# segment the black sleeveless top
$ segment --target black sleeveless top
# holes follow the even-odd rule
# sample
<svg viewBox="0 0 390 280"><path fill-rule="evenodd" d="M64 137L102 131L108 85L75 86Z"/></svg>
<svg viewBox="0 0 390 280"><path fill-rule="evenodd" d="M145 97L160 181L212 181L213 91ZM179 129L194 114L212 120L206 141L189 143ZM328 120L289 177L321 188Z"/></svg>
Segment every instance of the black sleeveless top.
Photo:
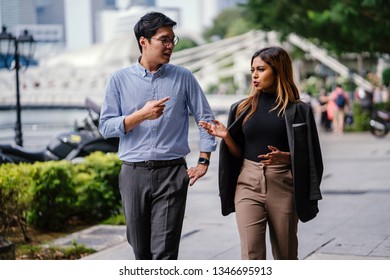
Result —
<svg viewBox="0 0 390 280"><path fill-rule="evenodd" d="M278 116L278 110L270 111L275 107L276 93L260 93L259 97L257 110L254 114L243 126L244 140L245 138L243 152L244 158L253 161L259 162L260 160L257 156L271 152L268 148L268 145L273 146L284 152L289 152L289 148L285 120L284 116Z"/></svg>

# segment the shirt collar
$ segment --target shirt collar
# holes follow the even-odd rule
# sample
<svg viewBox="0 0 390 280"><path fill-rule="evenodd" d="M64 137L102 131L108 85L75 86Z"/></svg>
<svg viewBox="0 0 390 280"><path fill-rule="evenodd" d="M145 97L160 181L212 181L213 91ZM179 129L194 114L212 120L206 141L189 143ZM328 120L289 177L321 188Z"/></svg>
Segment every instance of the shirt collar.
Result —
<svg viewBox="0 0 390 280"><path fill-rule="evenodd" d="M137 70L142 77L144 77L151 73L150 72L150 71L143 67L140 63L141 55L138 59L136 64ZM166 64L164 64L153 74L156 77L162 76L165 70L166 66Z"/></svg>

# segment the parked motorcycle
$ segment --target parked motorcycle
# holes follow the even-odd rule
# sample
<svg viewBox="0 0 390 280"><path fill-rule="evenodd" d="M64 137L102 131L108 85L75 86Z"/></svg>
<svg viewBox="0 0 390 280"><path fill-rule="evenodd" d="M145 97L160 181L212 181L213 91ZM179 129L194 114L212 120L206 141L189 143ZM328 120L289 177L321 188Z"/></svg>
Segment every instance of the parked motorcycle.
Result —
<svg viewBox="0 0 390 280"><path fill-rule="evenodd" d="M111 138L105 139L98 130L100 111L99 106L89 98L87 98L85 104L88 114L81 124L75 123L74 131L60 134L54 137L47 146L39 150L29 150L14 144L0 144L0 164L9 162L14 163L26 162L31 163L38 161L62 160L63 159L71 161L80 158L84 157L96 151L101 151L106 153L118 151L119 138Z"/></svg>
<svg viewBox="0 0 390 280"><path fill-rule="evenodd" d="M390 128L390 112L381 110L377 110L373 112L373 115L369 122L370 128L371 133L376 136L379 137L384 137L388 132Z"/></svg>

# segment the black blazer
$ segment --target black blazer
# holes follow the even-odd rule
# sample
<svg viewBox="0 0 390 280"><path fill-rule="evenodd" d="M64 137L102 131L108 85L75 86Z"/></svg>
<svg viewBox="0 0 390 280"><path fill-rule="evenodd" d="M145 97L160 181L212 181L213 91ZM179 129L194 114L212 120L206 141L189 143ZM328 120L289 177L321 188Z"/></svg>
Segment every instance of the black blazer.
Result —
<svg viewBox="0 0 390 280"><path fill-rule="evenodd" d="M286 123L288 140L291 156L292 172L294 191L294 201L298 217L302 222L306 222L314 218L318 212L318 200L322 199L320 187L323 171L323 166L321 150L316 125L312 111L311 105L301 102L299 103L290 103L286 109L285 118ZM219 167L219 189L221 202L222 214L225 216L235 211L234 204L234 198L237 181L242 166L243 158L235 158L229 151L223 139L220 144ZM242 100L231 105L228 121L228 130L232 137L241 148L244 142L244 137L242 129L243 120L249 109L236 118L236 109Z"/></svg>

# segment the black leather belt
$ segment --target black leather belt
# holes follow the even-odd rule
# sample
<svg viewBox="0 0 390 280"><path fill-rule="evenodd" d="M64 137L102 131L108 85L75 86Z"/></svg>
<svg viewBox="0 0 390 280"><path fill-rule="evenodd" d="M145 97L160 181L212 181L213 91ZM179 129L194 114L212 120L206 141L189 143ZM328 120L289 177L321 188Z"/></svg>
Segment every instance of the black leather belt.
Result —
<svg viewBox="0 0 390 280"><path fill-rule="evenodd" d="M146 167L152 169L162 168L165 167L181 165L186 163L185 159L183 158L177 158L179 159L167 160L153 160L138 162L131 162L123 161L123 164L134 167Z"/></svg>

